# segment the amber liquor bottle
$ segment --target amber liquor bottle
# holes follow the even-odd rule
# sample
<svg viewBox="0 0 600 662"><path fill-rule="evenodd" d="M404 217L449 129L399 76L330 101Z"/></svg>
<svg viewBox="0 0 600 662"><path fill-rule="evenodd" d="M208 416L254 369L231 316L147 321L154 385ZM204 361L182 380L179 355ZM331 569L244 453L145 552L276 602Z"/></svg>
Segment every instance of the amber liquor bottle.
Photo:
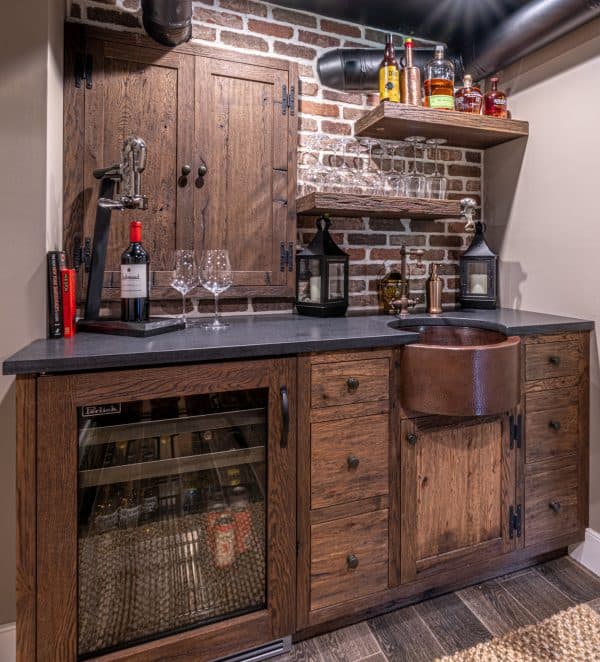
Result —
<svg viewBox="0 0 600 662"><path fill-rule="evenodd" d="M455 95L455 110L475 114L480 114L482 109L483 101L483 96L479 87L473 85L472 76L467 73L464 77L464 86L458 90Z"/></svg>
<svg viewBox="0 0 600 662"><path fill-rule="evenodd" d="M507 104L507 97L505 93L498 89L498 78L493 76L490 80L492 85L491 90L485 94L484 103L484 115L505 119L508 117Z"/></svg>
<svg viewBox="0 0 600 662"><path fill-rule="evenodd" d="M386 44L384 54L384 58L380 66L379 73L379 83L380 101L385 101L400 102L400 69L396 58L393 40L393 35L388 34L386 38Z"/></svg>
<svg viewBox="0 0 600 662"><path fill-rule="evenodd" d="M434 57L426 66L426 72L424 85L425 99L425 107L454 110L454 64L445 58L444 45L436 45Z"/></svg>

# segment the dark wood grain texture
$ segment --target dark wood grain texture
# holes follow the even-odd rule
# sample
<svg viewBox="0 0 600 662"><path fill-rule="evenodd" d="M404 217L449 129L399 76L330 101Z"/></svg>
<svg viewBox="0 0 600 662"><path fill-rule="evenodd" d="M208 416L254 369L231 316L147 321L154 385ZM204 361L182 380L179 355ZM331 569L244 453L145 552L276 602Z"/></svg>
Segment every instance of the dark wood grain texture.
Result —
<svg viewBox="0 0 600 662"><path fill-rule="evenodd" d="M390 433L389 456L389 587L397 586L401 582L402 548L402 534L401 447L402 443L401 432L401 405L398 395L400 391L400 372L401 352L397 347L392 354L390 369L390 410L389 427Z"/></svg>
<svg viewBox="0 0 600 662"><path fill-rule="evenodd" d="M567 376L577 374L579 366L580 354L578 345L576 341L569 342L551 342L539 344L530 344L526 346L526 381L532 381L547 378Z"/></svg>
<svg viewBox="0 0 600 662"><path fill-rule="evenodd" d="M359 136L393 140L402 140L411 135L420 135L430 138L434 137L447 139L449 145L478 148L483 149L515 139L528 137L529 129L528 122L517 120L506 120L479 115L472 115L455 111L441 110L419 107L414 107L403 104L383 102L355 123L355 135Z"/></svg>
<svg viewBox="0 0 600 662"><path fill-rule="evenodd" d="M350 193L333 193L313 192L298 198L296 202L298 214L312 216L327 214L331 216L356 217L368 216L374 218L380 217L385 218L432 220L443 218L460 218L460 201L393 197L362 195Z"/></svg>
<svg viewBox="0 0 600 662"><path fill-rule="evenodd" d="M16 650L17 662L29 662L36 659L37 611L37 551L36 547L37 529L36 515L37 507L36 491L37 477L36 450L37 428L37 382L35 376L21 376L16 378L16 428L17 432L16 449L16 470L17 474L16 495L17 528L16 537L17 557L16 580L16 607L17 613Z"/></svg>
<svg viewBox="0 0 600 662"><path fill-rule="evenodd" d="M578 335L579 352L580 360L579 368L580 378L578 389L579 413L578 425L579 433L578 458L578 490L579 512L579 528L583 531L589 524L589 498L590 476L590 333L583 333Z"/></svg>
<svg viewBox="0 0 600 662"><path fill-rule="evenodd" d="M310 523L313 524L330 521L361 514L373 512L389 508L390 498L385 494L331 506L310 511Z"/></svg>
<svg viewBox="0 0 600 662"><path fill-rule="evenodd" d="M540 574L555 587L576 603L586 602L600 598L600 578L570 557L566 556L535 567Z"/></svg>
<svg viewBox="0 0 600 662"><path fill-rule="evenodd" d="M526 427L526 462L534 462L543 460L553 457L571 454L577 452L579 437L579 408L577 404L565 406L558 406L544 411L532 412L527 404Z"/></svg>
<svg viewBox="0 0 600 662"><path fill-rule="evenodd" d="M373 401L387 401L389 393L389 358L375 359L368 359L352 361L343 361L333 365L316 365L312 367L311 384L311 404L313 408ZM355 387L352 379L357 382Z"/></svg>

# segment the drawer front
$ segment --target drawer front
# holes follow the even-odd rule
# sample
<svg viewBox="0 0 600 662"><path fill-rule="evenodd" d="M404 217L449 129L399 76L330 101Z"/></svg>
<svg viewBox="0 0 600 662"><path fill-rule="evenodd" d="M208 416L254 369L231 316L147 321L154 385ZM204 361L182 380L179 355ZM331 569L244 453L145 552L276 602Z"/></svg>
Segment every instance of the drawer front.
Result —
<svg viewBox="0 0 600 662"><path fill-rule="evenodd" d="M579 369L579 354L577 342L556 342L526 345L526 380L531 381L571 375L576 375Z"/></svg>
<svg viewBox="0 0 600 662"><path fill-rule="evenodd" d="M389 422L387 414L315 423L311 427L311 508L316 509L388 493Z"/></svg>
<svg viewBox="0 0 600 662"><path fill-rule="evenodd" d="M314 610L341 603L376 592L384 590L388 587L388 509L321 523L311 526L311 546L310 609Z"/></svg>
<svg viewBox="0 0 600 662"><path fill-rule="evenodd" d="M561 468L536 471L529 474L525 481L525 542L527 546L548 541L559 536L577 531L578 525L578 473L576 464L568 464Z"/></svg>
<svg viewBox="0 0 600 662"><path fill-rule="evenodd" d="M577 404L573 404L544 411L532 411L527 410L525 427L526 455L526 462L534 462L576 452L579 434L578 423L578 408Z"/></svg>
<svg viewBox="0 0 600 662"><path fill-rule="evenodd" d="M343 362L336 364L317 364L312 366L311 373L311 406L315 408L349 404L360 402L387 400L389 395L389 358L375 359Z"/></svg>

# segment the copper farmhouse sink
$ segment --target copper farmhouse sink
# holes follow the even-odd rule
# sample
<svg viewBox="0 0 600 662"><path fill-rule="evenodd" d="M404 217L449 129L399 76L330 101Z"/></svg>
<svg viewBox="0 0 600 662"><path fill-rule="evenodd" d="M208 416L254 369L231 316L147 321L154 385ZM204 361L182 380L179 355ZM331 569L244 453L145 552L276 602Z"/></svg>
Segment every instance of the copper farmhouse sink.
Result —
<svg viewBox="0 0 600 662"><path fill-rule="evenodd" d="M496 414L510 410L516 405L520 397L519 356L520 339L516 336L508 337L501 333L486 329L461 326L437 325L402 326L402 330L419 333L420 338L417 343L404 346L402 350L401 369L401 394L402 404L405 409L428 414L455 416L480 416Z"/></svg>

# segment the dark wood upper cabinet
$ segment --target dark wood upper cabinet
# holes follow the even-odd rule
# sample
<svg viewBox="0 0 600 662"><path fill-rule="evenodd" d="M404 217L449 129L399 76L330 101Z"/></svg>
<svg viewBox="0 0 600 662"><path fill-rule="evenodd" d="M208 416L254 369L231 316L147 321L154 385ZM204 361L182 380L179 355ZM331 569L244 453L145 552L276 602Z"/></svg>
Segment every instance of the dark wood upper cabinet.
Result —
<svg viewBox="0 0 600 662"><path fill-rule="evenodd" d="M144 245L150 253L153 276L151 296L155 301L179 297L169 286L173 250L177 248L228 248L235 274L234 285L226 296L293 296L293 272L282 260L282 249L288 250L295 239L296 115L283 105L284 91L297 86L295 65L286 62L185 45L181 50L153 47L137 36L85 28L66 40L65 93L65 198L64 248L70 256L76 244L93 236L99 186L92 171L118 161L123 140L130 134L140 135L148 145L148 163L142 179L143 193L149 198L148 212L114 212L106 264L104 299L119 299L119 258L128 242L128 224L134 218L144 223ZM92 74L77 87L73 75L82 61Z"/></svg>

